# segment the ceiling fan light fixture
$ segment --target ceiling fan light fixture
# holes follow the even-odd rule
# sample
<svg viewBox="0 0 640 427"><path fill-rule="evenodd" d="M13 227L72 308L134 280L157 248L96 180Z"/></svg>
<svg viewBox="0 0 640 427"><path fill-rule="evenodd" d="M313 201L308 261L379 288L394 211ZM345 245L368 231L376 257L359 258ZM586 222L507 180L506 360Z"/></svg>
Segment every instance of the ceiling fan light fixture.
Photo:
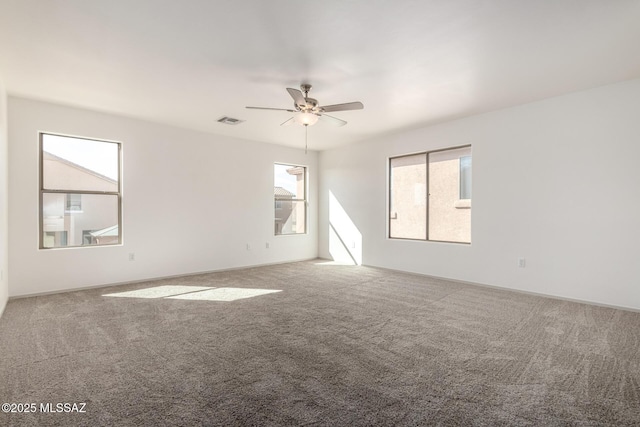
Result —
<svg viewBox="0 0 640 427"><path fill-rule="evenodd" d="M302 112L294 116L294 121L299 124L305 126L314 125L318 120L318 116L315 114L308 112Z"/></svg>
<svg viewBox="0 0 640 427"><path fill-rule="evenodd" d="M320 105L316 99L308 97L308 93L313 87L309 84L302 83L299 90L291 88L286 89L294 102L294 109L246 106L246 108L251 109L285 111L294 113L293 117L280 124L286 126L295 123L307 127L315 124L320 117L326 122L338 126L343 126L348 123L341 119L329 115L324 113L333 112L355 110L360 110L364 108L363 103L359 101L339 104L327 105Z"/></svg>

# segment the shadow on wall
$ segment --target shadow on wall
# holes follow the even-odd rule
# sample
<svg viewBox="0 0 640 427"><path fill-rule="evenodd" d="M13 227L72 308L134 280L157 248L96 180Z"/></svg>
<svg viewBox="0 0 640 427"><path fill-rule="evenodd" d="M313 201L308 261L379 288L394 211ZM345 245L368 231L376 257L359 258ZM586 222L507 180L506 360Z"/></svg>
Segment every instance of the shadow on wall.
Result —
<svg viewBox="0 0 640 427"><path fill-rule="evenodd" d="M331 191L329 191L329 251L333 261L344 264L358 265L362 265L362 235L342 206Z"/></svg>

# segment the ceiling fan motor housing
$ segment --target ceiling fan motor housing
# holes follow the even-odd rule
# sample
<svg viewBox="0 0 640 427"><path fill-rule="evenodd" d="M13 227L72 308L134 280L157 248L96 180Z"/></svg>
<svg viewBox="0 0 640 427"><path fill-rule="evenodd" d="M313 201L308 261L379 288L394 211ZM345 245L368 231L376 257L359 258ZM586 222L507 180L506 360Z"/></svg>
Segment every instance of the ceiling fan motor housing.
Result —
<svg viewBox="0 0 640 427"><path fill-rule="evenodd" d="M303 83L300 86L301 91L304 93L304 98L305 104L296 104L296 106L300 111L304 112L308 112L319 113L319 111L316 111L318 106L318 102L316 99L308 97L308 92L312 89L312 85Z"/></svg>
<svg viewBox="0 0 640 427"><path fill-rule="evenodd" d="M306 104L302 109L308 111L313 109L317 107L318 106L318 102L316 99L312 98L305 98Z"/></svg>

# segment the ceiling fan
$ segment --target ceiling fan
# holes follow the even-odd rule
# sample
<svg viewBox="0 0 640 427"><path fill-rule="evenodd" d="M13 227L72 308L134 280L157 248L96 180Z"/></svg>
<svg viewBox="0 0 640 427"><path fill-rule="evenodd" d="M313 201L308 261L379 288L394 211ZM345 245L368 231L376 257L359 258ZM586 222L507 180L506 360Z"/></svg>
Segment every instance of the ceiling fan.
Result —
<svg viewBox="0 0 640 427"><path fill-rule="evenodd" d="M330 112L354 110L359 110L365 108L361 102L354 102L324 106L320 106L316 99L308 97L308 93L313 87L309 84L301 84L300 90L291 88L286 89L294 101L294 109L273 108L265 107L255 107L247 106L248 109L274 110L298 113L280 125L289 125L293 123L297 123L306 127L315 124L319 119L337 126L343 126L348 123L341 119L329 115L324 113Z"/></svg>

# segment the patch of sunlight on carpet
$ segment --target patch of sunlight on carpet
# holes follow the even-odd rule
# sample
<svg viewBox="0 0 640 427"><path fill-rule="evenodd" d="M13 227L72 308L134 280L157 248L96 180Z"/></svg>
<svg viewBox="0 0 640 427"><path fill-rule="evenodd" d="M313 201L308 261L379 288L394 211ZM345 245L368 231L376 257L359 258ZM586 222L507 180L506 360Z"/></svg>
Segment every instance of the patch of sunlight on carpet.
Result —
<svg viewBox="0 0 640 427"><path fill-rule="evenodd" d="M281 292L281 290L259 289L235 288L216 288L203 291L168 297L172 299L195 300L218 301L232 301L273 293Z"/></svg>
<svg viewBox="0 0 640 427"><path fill-rule="evenodd" d="M142 298L162 298L206 290L213 289L212 287L193 286L175 285L166 285L164 286L158 286L131 291L120 292L116 293L106 294L102 296L115 297Z"/></svg>

